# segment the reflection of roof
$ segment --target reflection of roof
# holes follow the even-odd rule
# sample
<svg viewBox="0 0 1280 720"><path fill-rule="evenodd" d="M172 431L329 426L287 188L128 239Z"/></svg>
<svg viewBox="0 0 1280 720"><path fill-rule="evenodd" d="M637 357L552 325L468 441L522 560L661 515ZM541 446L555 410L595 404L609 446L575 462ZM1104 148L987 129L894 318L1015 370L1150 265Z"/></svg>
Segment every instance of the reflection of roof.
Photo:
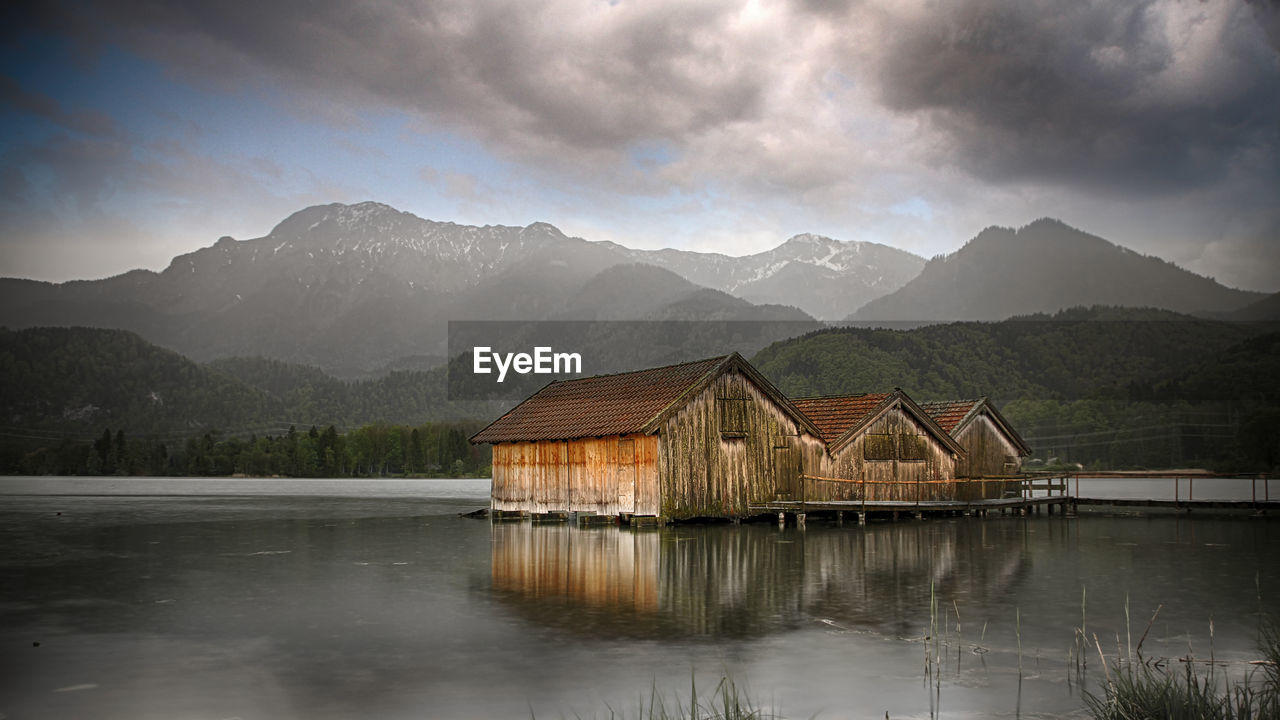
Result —
<svg viewBox="0 0 1280 720"><path fill-rule="evenodd" d="M831 443L865 418L889 397L889 393L870 393L858 395L793 398L792 403L814 423L820 431L823 442Z"/></svg>
<svg viewBox="0 0 1280 720"><path fill-rule="evenodd" d="M974 400L938 401L919 403L920 407L948 433L952 433L960 423L982 400Z"/></svg>
<svg viewBox="0 0 1280 720"><path fill-rule="evenodd" d="M550 383L471 438L476 443L514 441L552 440L639 433L657 416L703 378L733 356L724 356L639 371L567 380Z"/></svg>

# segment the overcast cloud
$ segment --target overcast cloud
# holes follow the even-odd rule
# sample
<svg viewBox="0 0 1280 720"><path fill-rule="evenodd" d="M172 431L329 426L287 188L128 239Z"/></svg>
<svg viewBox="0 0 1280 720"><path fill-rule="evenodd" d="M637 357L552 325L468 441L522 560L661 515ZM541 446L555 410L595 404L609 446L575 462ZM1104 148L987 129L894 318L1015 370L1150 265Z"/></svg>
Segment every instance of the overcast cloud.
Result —
<svg viewBox="0 0 1280 720"><path fill-rule="evenodd" d="M2 273L63 279L155 266L224 234L251 237L306 203L376 199L434 219L484 223L550 222L571 233L646 247L670 245L738 254L763 250L800 231L882 242L925 255L952 251L987 225L1019 225L1046 215L1240 287L1280 290L1280 11L1276 2L1058 2L1049 0L916 2L397 2L120 2L47 2L8 10L0 93L6 130L0 218ZM77 265L65 256L71 246L117 262Z"/></svg>

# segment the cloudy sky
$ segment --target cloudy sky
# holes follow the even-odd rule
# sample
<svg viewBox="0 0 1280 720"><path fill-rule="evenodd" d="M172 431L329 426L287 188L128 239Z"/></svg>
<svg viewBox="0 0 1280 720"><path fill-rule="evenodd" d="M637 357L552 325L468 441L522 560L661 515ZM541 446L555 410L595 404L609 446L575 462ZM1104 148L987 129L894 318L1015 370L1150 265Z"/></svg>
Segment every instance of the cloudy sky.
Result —
<svg viewBox="0 0 1280 720"><path fill-rule="evenodd" d="M552 223L571 235L647 248L666 246L740 254L764 250L801 231L888 244L926 256L953 251L987 225L1020 226L1045 215L1242 288L1280 291L1280 2L888 0L798 2L353 0L107 0L18 2L0 10L0 124L0 275L52 280L104 277L137 267L162 269L171 257L228 236L260 237L291 212L316 203L376 200L430 219L476 224Z"/></svg>

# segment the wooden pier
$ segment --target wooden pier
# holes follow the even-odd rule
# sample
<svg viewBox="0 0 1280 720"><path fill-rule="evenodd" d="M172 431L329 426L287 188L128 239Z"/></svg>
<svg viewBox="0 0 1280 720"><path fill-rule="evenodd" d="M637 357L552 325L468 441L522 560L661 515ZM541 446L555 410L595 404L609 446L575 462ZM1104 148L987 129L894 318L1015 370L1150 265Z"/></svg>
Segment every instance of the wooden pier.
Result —
<svg viewBox="0 0 1280 720"><path fill-rule="evenodd" d="M918 500L807 500L804 491L810 482L841 482L861 485L860 494L864 497L875 494L872 487L885 481L849 480L801 475L801 498L794 500L780 500L752 505L750 509L757 514L778 513L780 523L786 524L786 515L794 516L796 523L802 526L809 513L835 514L840 522L846 513L853 513L862 524L871 513L896 519L904 514L921 518L927 515L985 515L990 512L1028 514L1061 512L1072 516L1080 506L1097 506L1176 509L1189 512L1195 509L1251 510L1260 514L1280 510L1280 494L1273 501L1268 477L1217 474L1204 471L1105 471L1070 473L1039 473L1014 476L996 476L948 481L962 499L932 499L926 482L912 483L907 492ZM1085 497L1080 495L1079 480L1145 479L1168 480L1174 498L1129 498ZM1195 479L1212 479L1226 479L1251 484L1251 499L1195 498ZM988 487L1000 488L1002 497L991 497Z"/></svg>
<svg viewBox="0 0 1280 720"><path fill-rule="evenodd" d="M1144 472L1110 472L1048 473L994 476L946 481L942 483L847 479L800 475L798 499L781 498L748 506L748 516L777 515L780 524L804 525L810 513L833 517L841 524L848 518L864 525L869 517L892 518L938 516L985 516L992 513L1026 515L1043 513L1073 515L1083 506L1169 509L1190 512L1194 510L1250 510L1257 514L1280 511L1280 480L1274 498L1269 486L1272 477L1216 474L1202 471ZM598 514L593 512L540 512L492 510L489 517L496 522L570 523L582 526L619 523L635 527L665 524L669 519L656 516ZM1168 481L1173 498L1148 497L1137 498L1081 496L1080 481L1134 479ZM1206 478L1251 484L1250 499L1222 499L1202 496ZM817 492L818 499L808 499L810 484L831 482L858 486L855 500L832 500ZM945 484L956 496L949 498L936 498L934 484ZM885 494L883 485L895 483L906 486ZM1195 496L1195 480L1201 480L1201 498ZM888 496L904 499L864 499Z"/></svg>

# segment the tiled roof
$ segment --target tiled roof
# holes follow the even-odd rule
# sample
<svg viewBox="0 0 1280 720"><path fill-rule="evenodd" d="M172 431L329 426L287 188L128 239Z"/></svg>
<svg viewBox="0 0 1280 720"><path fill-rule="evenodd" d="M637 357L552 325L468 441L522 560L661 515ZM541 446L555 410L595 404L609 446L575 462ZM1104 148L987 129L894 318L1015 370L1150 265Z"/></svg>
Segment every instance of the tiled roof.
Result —
<svg viewBox="0 0 1280 720"><path fill-rule="evenodd" d="M725 356L640 371L575 379L551 383L527 399L471 438L475 443L490 442L556 440L637 433L688 390L732 356Z"/></svg>
<svg viewBox="0 0 1280 720"><path fill-rule="evenodd" d="M830 443L838 438L868 415L886 399L891 393L873 393L871 394L801 398L793 398L792 403L814 423L821 433L821 439L826 443Z"/></svg>
<svg viewBox="0 0 1280 720"><path fill-rule="evenodd" d="M978 400L959 400L957 401L940 401L919 403L921 408L948 433L952 433L960 422L982 401Z"/></svg>

